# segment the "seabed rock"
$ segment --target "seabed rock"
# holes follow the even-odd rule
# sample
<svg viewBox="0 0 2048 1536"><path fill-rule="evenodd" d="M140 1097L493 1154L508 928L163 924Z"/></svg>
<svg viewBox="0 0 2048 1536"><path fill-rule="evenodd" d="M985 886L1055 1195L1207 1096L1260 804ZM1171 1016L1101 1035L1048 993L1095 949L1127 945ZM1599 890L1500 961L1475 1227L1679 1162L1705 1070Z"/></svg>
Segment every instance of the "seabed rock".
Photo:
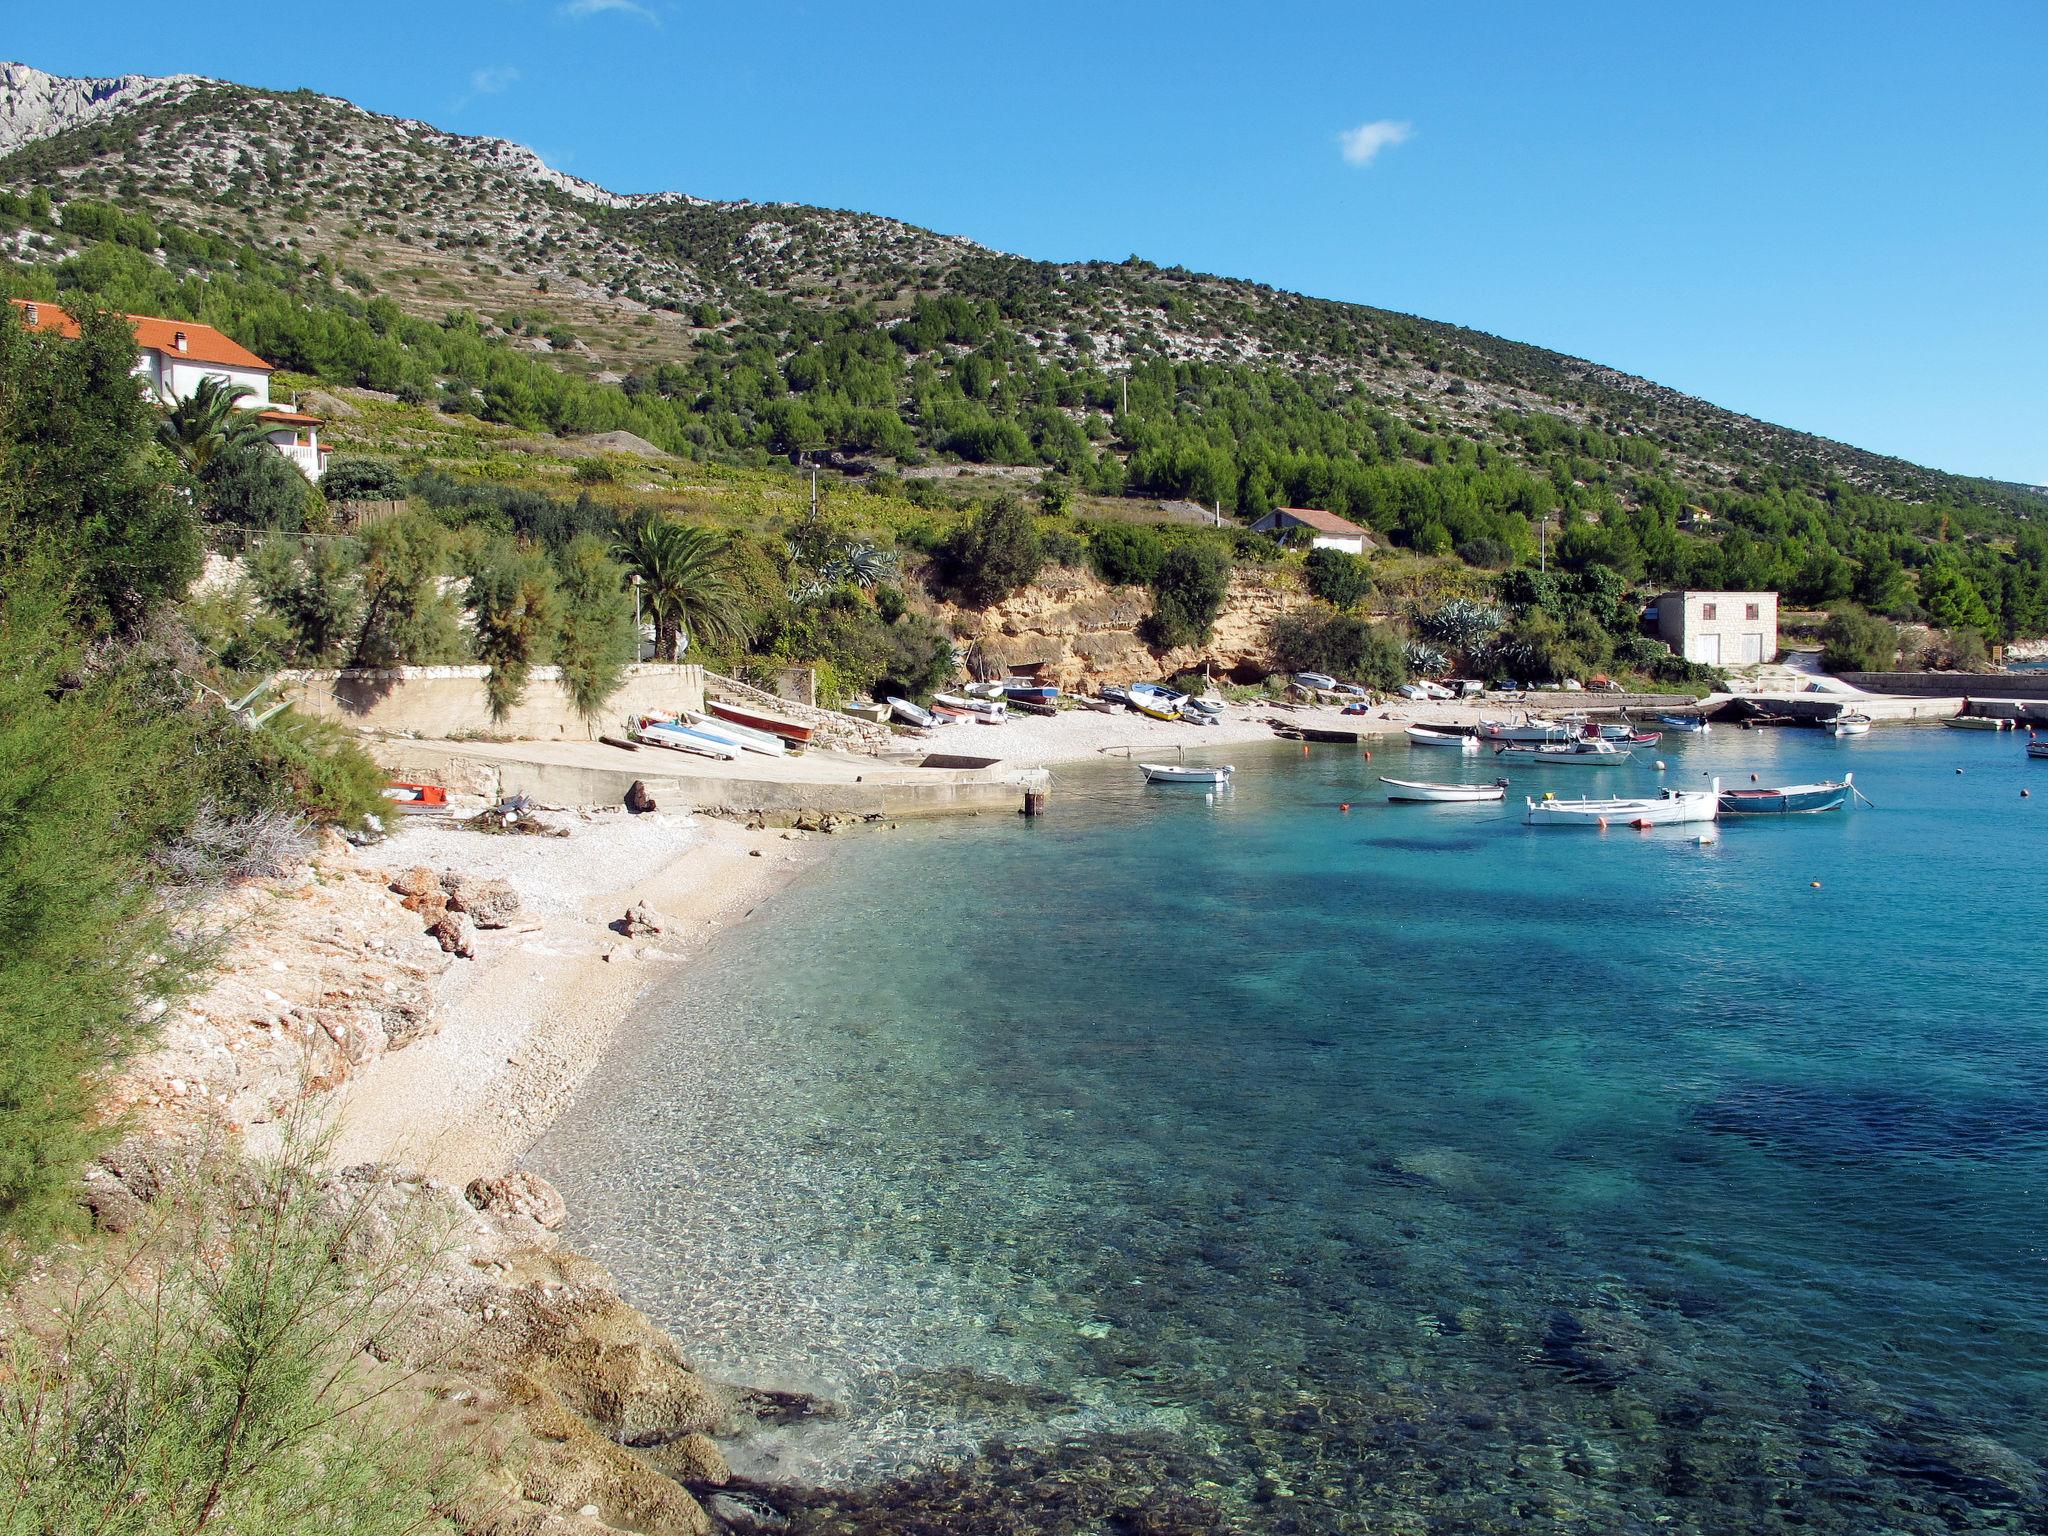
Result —
<svg viewBox="0 0 2048 1536"><path fill-rule="evenodd" d="M636 937L649 934L660 934L668 920L645 902L636 902L614 926L627 937Z"/></svg>

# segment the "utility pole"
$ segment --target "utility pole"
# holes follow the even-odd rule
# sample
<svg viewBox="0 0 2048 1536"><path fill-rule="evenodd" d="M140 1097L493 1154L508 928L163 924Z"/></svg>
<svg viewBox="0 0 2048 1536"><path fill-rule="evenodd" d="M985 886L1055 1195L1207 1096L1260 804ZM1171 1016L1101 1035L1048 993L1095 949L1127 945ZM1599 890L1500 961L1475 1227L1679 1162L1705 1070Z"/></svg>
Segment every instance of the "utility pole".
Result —
<svg viewBox="0 0 2048 1536"><path fill-rule="evenodd" d="M1128 416L1128 364L1120 375L1122 394L1122 407L1121 414Z"/></svg>
<svg viewBox="0 0 2048 1536"><path fill-rule="evenodd" d="M1544 513L1539 520L1539 538L1540 542L1539 569L1539 574L1547 574L1547 532L1548 514Z"/></svg>
<svg viewBox="0 0 2048 1536"><path fill-rule="evenodd" d="M817 466L813 461L810 465L810 517L815 521L818 515Z"/></svg>

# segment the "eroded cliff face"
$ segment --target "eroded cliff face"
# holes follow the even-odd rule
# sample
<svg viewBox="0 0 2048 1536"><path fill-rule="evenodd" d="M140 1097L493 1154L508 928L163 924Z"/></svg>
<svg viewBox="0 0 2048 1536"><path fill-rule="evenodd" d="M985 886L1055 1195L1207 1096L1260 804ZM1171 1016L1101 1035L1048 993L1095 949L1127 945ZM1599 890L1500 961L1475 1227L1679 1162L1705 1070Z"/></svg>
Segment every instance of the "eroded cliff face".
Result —
<svg viewBox="0 0 2048 1536"><path fill-rule="evenodd" d="M1225 605L1206 646L1163 649L1148 646L1138 632L1152 608L1149 592L1140 587L1109 585L1088 571L1060 567L1047 570L1032 587L982 611L947 602L931 601L928 611L955 636L964 655L977 652L991 670L1037 668L1035 675L1068 691L1093 691L1105 684L1161 678L1208 664L1216 675L1250 682L1271 671L1266 629L1273 618L1305 600L1278 575L1254 569L1234 571Z"/></svg>

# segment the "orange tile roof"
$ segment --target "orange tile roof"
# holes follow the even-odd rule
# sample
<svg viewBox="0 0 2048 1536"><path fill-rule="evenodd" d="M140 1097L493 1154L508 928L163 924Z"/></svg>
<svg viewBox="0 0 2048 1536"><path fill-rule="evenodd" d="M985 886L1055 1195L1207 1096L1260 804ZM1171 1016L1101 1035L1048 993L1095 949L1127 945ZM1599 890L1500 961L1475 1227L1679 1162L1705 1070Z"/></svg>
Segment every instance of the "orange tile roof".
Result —
<svg viewBox="0 0 2048 1536"><path fill-rule="evenodd" d="M1289 518L1323 532L1336 535L1370 537L1368 531L1333 513L1321 509L1303 508L1277 508L1274 515Z"/></svg>
<svg viewBox="0 0 2048 1536"><path fill-rule="evenodd" d="M257 412L259 419L278 422L282 424L318 426L324 424L324 418L297 411L282 409L262 409Z"/></svg>
<svg viewBox="0 0 2048 1536"><path fill-rule="evenodd" d="M268 372L275 371L270 364L213 327L197 322L131 314L126 317L134 328L139 348L189 360ZM76 320L60 306L45 301L14 298L11 303L25 311L32 303L38 312L35 329L74 338L80 333ZM176 345L176 337L182 333L187 341L182 351Z"/></svg>

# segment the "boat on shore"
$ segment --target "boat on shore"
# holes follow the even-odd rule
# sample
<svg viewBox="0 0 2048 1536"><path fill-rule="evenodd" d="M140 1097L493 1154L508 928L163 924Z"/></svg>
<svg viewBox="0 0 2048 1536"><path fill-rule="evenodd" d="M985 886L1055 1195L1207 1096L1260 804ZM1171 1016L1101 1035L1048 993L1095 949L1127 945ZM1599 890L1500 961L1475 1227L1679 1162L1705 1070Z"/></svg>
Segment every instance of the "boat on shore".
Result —
<svg viewBox="0 0 2048 1536"><path fill-rule="evenodd" d="M1632 748L1595 737L1563 742L1522 745L1504 745L1496 748L1496 758L1505 763L1553 767L1609 767L1628 762L1632 757Z"/></svg>
<svg viewBox="0 0 2048 1536"><path fill-rule="evenodd" d="M451 812L445 787L412 781L390 781L382 789L381 794L399 812L410 815L446 815Z"/></svg>
<svg viewBox="0 0 2048 1536"><path fill-rule="evenodd" d="M1128 686L1128 700L1130 708L1150 718L1161 720L1177 720L1181 718L1187 702L1187 697L1161 685L1150 683L1135 683Z"/></svg>
<svg viewBox="0 0 2048 1536"><path fill-rule="evenodd" d="M1234 765L1207 767L1142 763L1138 764L1148 783L1223 786L1228 784L1234 772Z"/></svg>
<svg viewBox="0 0 2048 1536"><path fill-rule="evenodd" d="M1480 744L1478 738L1465 732L1422 725L1408 725L1403 733L1412 744L1447 748L1468 752L1477 752Z"/></svg>
<svg viewBox="0 0 2048 1536"><path fill-rule="evenodd" d="M889 696L886 701L890 707L894 718L898 721L918 728L929 729L937 725L937 719L932 713L912 701L896 696Z"/></svg>
<svg viewBox="0 0 2048 1536"><path fill-rule="evenodd" d="M788 743L782 738L767 732L727 722L706 714L685 710L678 715L680 722L701 733L726 739L744 750L767 756L784 756L788 750Z"/></svg>
<svg viewBox="0 0 2048 1536"><path fill-rule="evenodd" d="M647 717L638 722L632 734L635 740L647 744L733 762L741 756L742 750L737 744L721 736L715 736L688 726L676 720Z"/></svg>
<svg viewBox="0 0 2048 1536"><path fill-rule="evenodd" d="M1301 672L1293 675L1293 681L1297 686L1314 691L1334 691L1337 686L1336 680L1328 675L1315 672Z"/></svg>
<svg viewBox="0 0 2048 1536"><path fill-rule="evenodd" d="M1866 714L1851 711L1839 714L1826 722L1825 727L1831 735L1838 737L1848 737L1868 734L1873 723L1872 717Z"/></svg>
<svg viewBox="0 0 2048 1536"><path fill-rule="evenodd" d="M994 720L1000 720L1006 715L1006 704L1002 700L948 693L937 693L933 695L934 705L941 705L966 713Z"/></svg>
<svg viewBox="0 0 2048 1536"><path fill-rule="evenodd" d="M812 734L811 727L751 708L731 704L721 700L707 701L706 710L721 721L777 736L794 745L803 746L810 742Z"/></svg>
<svg viewBox="0 0 2048 1536"><path fill-rule="evenodd" d="M1840 809L1852 791L1853 774L1849 774L1843 780L1804 785L1729 790L1720 792L1719 802L1721 813L1738 815L1815 813Z"/></svg>
<svg viewBox="0 0 2048 1536"><path fill-rule="evenodd" d="M1379 781L1388 787L1387 799L1394 803L1473 803L1504 801L1508 781L1502 778L1490 784L1455 784L1420 781L1405 781L1382 776Z"/></svg>
<svg viewBox="0 0 2048 1536"><path fill-rule="evenodd" d="M1706 791L1663 790L1655 797L1563 800L1547 793L1542 800L1527 799L1524 824L1607 828L1618 825L1634 828L1715 822L1720 810L1719 779Z"/></svg>

